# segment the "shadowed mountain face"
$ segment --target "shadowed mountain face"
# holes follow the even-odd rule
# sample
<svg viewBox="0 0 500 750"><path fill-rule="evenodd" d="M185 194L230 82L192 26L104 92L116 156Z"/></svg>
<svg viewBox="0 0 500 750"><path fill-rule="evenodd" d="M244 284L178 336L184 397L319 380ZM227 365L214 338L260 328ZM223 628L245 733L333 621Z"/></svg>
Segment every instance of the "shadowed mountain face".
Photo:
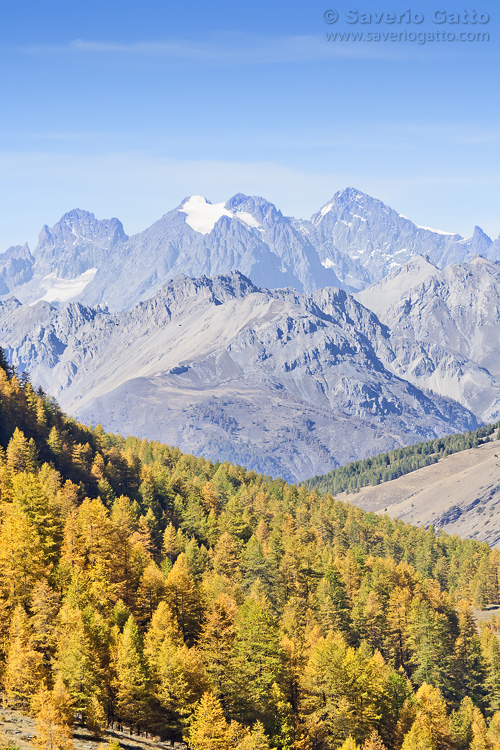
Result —
<svg viewBox="0 0 500 750"><path fill-rule="evenodd" d="M29 306L11 300L0 307L1 342L13 362L30 371L33 380L59 399L64 409L84 420L103 423L107 429L159 439L196 453L229 460L269 473L300 480L355 458L434 436L475 427L475 416L454 401L421 391L390 370L395 358L387 328L374 315L341 289L325 288L304 296L288 288L272 291L258 287L240 273L194 280L180 275L154 297L121 314L73 303L59 310L45 301Z"/></svg>
<svg viewBox="0 0 500 750"><path fill-rule="evenodd" d="M351 188L339 192L309 222L285 217L274 205L263 198L237 194L225 203L213 204L198 195L188 198L144 231L128 238L117 219L98 221L92 213L76 209L64 215L54 227L42 229L37 247L31 255L28 248L12 248L0 257L0 295L13 294L23 302L32 303L40 299L59 304L72 300L92 305L104 304L113 310L130 309L139 302L152 296L166 283L180 273L195 277L241 271L256 284L272 288L290 287L308 293L325 286L335 286L350 291L362 290L422 253L438 266L443 268L451 263L469 262L477 253L494 260L500 257L500 242L492 242L477 226L471 239L419 227L380 201Z"/></svg>

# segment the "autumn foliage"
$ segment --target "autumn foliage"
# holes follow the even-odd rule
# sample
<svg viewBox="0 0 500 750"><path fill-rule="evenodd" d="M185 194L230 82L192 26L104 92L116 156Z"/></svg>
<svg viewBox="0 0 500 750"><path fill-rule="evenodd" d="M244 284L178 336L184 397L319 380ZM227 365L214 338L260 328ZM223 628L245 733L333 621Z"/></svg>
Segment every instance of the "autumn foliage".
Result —
<svg viewBox="0 0 500 750"><path fill-rule="evenodd" d="M471 607L498 603L500 554L483 543L446 536L362 511L326 495L225 464L194 457L158 443L106 434L101 427L89 428L65 417L54 402L17 378L12 369L0 366L0 636L1 682L5 703L37 715L38 748L71 748L73 722L84 723L97 735L110 723L187 741L192 750L409 750L494 750L500 748L500 647L494 622L478 632Z"/></svg>

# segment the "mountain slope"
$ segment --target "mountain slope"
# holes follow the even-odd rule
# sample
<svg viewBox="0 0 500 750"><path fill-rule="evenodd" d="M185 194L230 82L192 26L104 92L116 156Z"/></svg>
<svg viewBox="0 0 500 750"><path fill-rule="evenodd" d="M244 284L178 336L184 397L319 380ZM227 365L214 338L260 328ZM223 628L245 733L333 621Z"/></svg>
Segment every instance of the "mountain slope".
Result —
<svg viewBox="0 0 500 750"><path fill-rule="evenodd" d="M245 464L270 474L299 479L326 471L334 465L433 436L475 427L475 417L456 403L418 390L390 371L384 363L394 359L388 333L375 316L340 289L325 288L307 296L288 289L272 291L259 288L238 272L227 276L196 279L179 277L152 298L128 312L114 313L73 303L59 310L43 302L31 307L10 301L0 307L1 340L11 360L58 399L64 408L84 420L100 421L109 429L164 440L201 454Z"/></svg>
<svg viewBox="0 0 500 750"><path fill-rule="evenodd" d="M357 294L355 298L375 312L391 331L391 341L396 357L391 366L394 372L404 376L417 386L453 397L486 422L495 421L500 417L500 359L497 343L500 333L500 264L478 257L469 264L463 263L439 269L422 257L414 259L375 285Z"/></svg>
<svg viewBox="0 0 500 750"><path fill-rule="evenodd" d="M495 441L448 456L437 463L417 470L406 475L373 487L364 487L358 492L346 495L342 493L337 495L337 499L347 499L364 510L387 514L413 524L433 527L444 532L487 542L492 546L500 546L500 441Z"/></svg>

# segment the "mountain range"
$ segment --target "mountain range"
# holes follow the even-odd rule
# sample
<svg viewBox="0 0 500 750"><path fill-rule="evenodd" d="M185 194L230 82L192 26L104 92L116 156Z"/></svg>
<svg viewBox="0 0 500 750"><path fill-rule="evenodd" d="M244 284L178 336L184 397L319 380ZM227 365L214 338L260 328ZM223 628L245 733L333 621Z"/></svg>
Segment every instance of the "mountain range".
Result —
<svg viewBox="0 0 500 750"><path fill-rule="evenodd" d="M500 332L500 264L496 260L500 247L477 228L470 239L419 227L379 201L351 188L340 192L307 222L288 218L267 200L238 194L224 204L214 204L194 195L142 233L128 237L117 219L101 221L83 210L70 211L53 228L44 227L33 254L26 245L11 248L0 257L0 343L11 361L82 421L101 422L107 429L176 444L184 450L245 465L252 469L298 481L352 460L429 438L477 427L478 423L500 419L500 360L494 348Z"/></svg>
<svg viewBox="0 0 500 750"><path fill-rule="evenodd" d="M425 255L438 267L471 260L479 254L492 260L500 259L500 241L493 242L478 226L470 239L418 226L379 201L351 187L339 192L308 221L286 217L271 203L263 198L237 194L225 203L213 204L198 195L188 198L144 231L129 237L118 219L99 220L91 213L77 209L65 214L54 227L43 227L33 254L27 245L12 247L0 256L0 295L14 294L20 301L32 303L40 299L59 304L72 300L95 306L102 304L113 310L129 309L156 293L163 285L180 273L195 277L225 274L237 269L259 286L278 288L290 286L305 294L325 286L335 286L350 292L361 291L418 255Z"/></svg>

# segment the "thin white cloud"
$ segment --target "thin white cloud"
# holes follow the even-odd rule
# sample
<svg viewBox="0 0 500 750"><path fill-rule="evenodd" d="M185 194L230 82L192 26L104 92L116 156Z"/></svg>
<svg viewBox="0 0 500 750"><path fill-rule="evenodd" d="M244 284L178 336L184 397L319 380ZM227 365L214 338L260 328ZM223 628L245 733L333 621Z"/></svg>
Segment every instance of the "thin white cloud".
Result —
<svg viewBox="0 0 500 750"><path fill-rule="evenodd" d="M232 34L217 34L209 43L190 40L174 40L140 41L126 43L77 39L66 43L47 45L31 45L18 48L21 52L35 54L51 53L153 56L186 61L202 61L229 64L266 64L325 61L339 58L346 59L406 59L413 53L412 49L402 46L364 43L336 43L326 42L326 34L273 37L268 36L244 35L236 32Z"/></svg>
<svg viewBox="0 0 500 750"><path fill-rule="evenodd" d="M452 121L449 117L445 122L425 121L400 121L393 119L389 126L395 131L420 135L444 137L447 143L451 141L457 144L478 145L500 142L500 129L496 128L490 129L479 128L475 120L473 120L473 124L464 123L460 121Z"/></svg>

